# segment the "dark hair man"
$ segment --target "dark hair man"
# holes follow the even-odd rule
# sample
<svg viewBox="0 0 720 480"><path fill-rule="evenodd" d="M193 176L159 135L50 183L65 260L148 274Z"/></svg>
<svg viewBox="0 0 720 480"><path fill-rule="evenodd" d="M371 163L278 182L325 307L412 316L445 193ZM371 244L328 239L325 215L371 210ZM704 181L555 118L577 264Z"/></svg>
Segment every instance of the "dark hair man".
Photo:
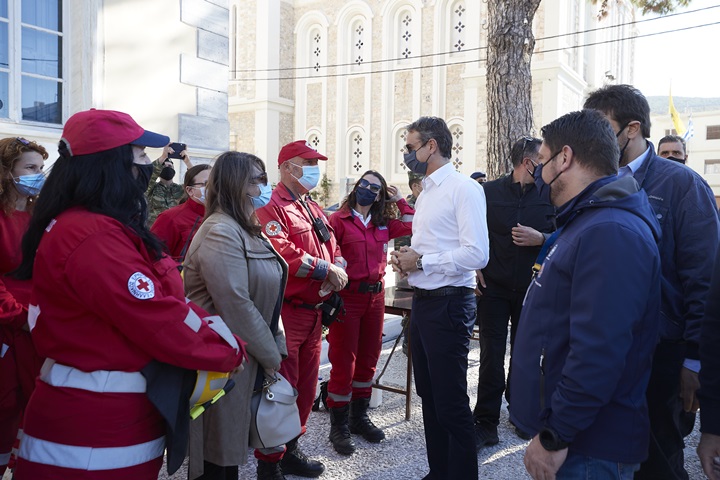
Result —
<svg viewBox="0 0 720 480"><path fill-rule="evenodd" d="M644 394L650 373L651 355L656 342L660 295L660 260L656 240L659 235L659 226L647 198L632 178L616 178L619 152L613 130L601 114L590 109L562 116L541 129L543 140L534 174L541 197L548 194L552 204L558 207L557 228L543 246L537 260L538 267L528 290L517 334L512 362L511 390L514 398L523 400L512 402L511 419L518 428L535 435L525 453L525 466L533 479L567 479L588 478L629 479L647 454L649 423Z"/></svg>
<svg viewBox="0 0 720 480"><path fill-rule="evenodd" d="M410 343L417 391L422 400L424 429L430 474L425 478L463 480L478 480L477 452L473 441L467 441L475 436L467 391L467 377L469 341L475 321L475 271L484 267L488 259L488 240L485 198L481 187L470 178L457 172L451 163L452 136L444 120L434 117L422 117L408 126L405 163L413 172L425 175L423 194L417 199L413 227L412 248L404 247L391 253L392 270L408 275L408 282L414 289L410 327Z"/></svg>
<svg viewBox="0 0 720 480"><path fill-rule="evenodd" d="M475 171L477 172L472 173L470 177L477 182L477 183L482 184L487 182L487 176L485 172L479 171Z"/></svg>
<svg viewBox="0 0 720 480"><path fill-rule="evenodd" d="M660 341L654 353L652 372L647 392L652 434L649 455L635 479L687 479L688 475L684 468L682 431L678 420L680 410L697 411L698 403L695 394L698 387L698 348L701 324L713 266L706 256L717 249L720 228L714 197L710 187L697 173L675 162L663 159L655 155L653 144L648 141L650 126L650 107L642 93L630 85L608 85L590 94L584 106L600 111L610 121L620 146L620 175L632 175L647 194L662 231L659 247L662 263L662 300L660 321ZM622 248L617 254L626 254Z"/></svg>
<svg viewBox="0 0 720 480"><path fill-rule="evenodd" d="M537 163L538 150L542 141L536 138L525 137L515 142L511 150L512 172L504 177L483 184L487 205L487 221L489 234L490 256L487 266L478 273L478 319L480 342L480 361L477 402L473 414L478 447L498 443L497 427L499 422L503 391L510 405L510 391L506 387L504 363L509 319L511 323L510 346L512 352L525 293L530 282L534 262L546 237L543 233L553 232L552 216L555 210L547 199L539 198L532 174ZM521 438L527 436L516 429Z"/></svg>
<svg viewBox="0 0 720 480"><path fill-rule="evenodd" d="M167 156L172 153L176 153L170 145L164 147L161 156L152 163L153 169L146 195L148 202L148 227L152 226L159 214L169 209L178 205L185 194L185 190L182 185L174 183L175 172L173 160ZM188 170L194 166L193 165L186 150L178 152L181 156Z"/></svg>
<svg viewBox="0 0 720 480"><path fill-rule="evenodd" d="M686 144L684 139L677 135L667 135L658 141L658 156L684 164L686 164L688 156L686 152Z"/></svg>
<svg viewBox="0 0 720 480"><path fill-rule="evenodd" d="M333 291L340 291L347 285L346 262L342 257L336 239L322 210L306 193L317 186L321 175L318 160L328 160L303 139L283 146L278 155L280 181L273 191L269 204L255 211L264 231L276 250L288 264L288 277L281 310L288 354L281 364L280 372L298 391L297 403L304 432L315 396L322 346L322 311L316 307ZM282 473L317 478L325 469L321 462L310 459L299 449L297 437L286 444L287 449L281 461ZM266 462L277 461L273 458L260 458Z"/></svg>

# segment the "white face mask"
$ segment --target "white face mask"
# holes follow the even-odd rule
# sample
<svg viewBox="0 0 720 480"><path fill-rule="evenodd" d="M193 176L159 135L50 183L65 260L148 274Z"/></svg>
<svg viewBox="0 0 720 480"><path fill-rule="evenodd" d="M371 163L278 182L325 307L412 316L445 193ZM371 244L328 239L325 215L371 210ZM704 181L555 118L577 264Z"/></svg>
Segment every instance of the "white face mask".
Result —
<svg viewBox="0 0 720 480"><path fill-rule="evenodd" d="M205 205L206 197L205 195L206 187L202 186L204 187L197 187L201 194L200 197L193 197L200 203Z"/></svg>

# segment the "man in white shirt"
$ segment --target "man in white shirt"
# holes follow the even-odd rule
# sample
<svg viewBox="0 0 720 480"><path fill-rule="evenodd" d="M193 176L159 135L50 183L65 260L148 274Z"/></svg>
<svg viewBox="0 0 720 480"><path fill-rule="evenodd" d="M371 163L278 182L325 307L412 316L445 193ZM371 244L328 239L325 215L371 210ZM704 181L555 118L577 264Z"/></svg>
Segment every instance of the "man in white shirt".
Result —
<svg viewBox="0 0 720 480"><path fill-rule="evenodd" d="M425 175L422 194L417 201L413 227L412 248L404 247L393 253L390 261L394 270L408 276L408 283L415 288L410 325L410 340L417 393L422 398L424 426L430 472L424 479L478 479L478 470L473 421L467 393L467 377L469 342L475 320L475 271L484 268L488 261L489 240L486 219L486 203L482 187L472 179L457 172L451 163L452 136L444 120L434 117L422 117L408 126L405 163L413 172Z"/></svg>

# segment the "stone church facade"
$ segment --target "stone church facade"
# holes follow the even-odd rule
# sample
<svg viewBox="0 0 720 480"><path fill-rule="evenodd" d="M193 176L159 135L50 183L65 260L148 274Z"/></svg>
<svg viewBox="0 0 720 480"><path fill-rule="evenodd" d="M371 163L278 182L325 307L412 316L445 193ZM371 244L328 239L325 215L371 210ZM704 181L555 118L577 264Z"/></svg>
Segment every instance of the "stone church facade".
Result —
<svg viewBox="0 0 720 480"><path fill-rule="evenodd" d="M486 168L486 98L484 60L486 55L487 3L478 0L230 0L230 81L228 92L231 148L256 153L267 162L269 174L277 176L275 163L279 149L292 140L305 139L330 158L322 166L333 187L328 204L338 202L366 169L376 170L407 193L407 174L400 151L405 144L405 126L421 115L433 115L445 118L453 136L452 162L456 169L467 174ZM632 82L632 27L625 24L634 18L634 11L618 7L605 20L597 21L595 7L582 0L544 0L533 21L537 47L532 60L535 131L559 115L581 107L585 94L605 82Z"/></svg>

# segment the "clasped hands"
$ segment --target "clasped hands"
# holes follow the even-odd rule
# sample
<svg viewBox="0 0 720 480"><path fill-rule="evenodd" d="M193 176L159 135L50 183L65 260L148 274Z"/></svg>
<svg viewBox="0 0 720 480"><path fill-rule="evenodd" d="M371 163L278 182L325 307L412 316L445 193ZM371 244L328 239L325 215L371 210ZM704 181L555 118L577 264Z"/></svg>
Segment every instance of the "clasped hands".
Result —
<svg viewBox="0 0 720 480"><path fill-rule="evenodd" d="M403 246L400 250L391 252L391 256L387 264L392 266L393 271L400 274L402 278L406 277L411 272L417 271L417 261L420 256L418 253L411 248Z"/></svg>

